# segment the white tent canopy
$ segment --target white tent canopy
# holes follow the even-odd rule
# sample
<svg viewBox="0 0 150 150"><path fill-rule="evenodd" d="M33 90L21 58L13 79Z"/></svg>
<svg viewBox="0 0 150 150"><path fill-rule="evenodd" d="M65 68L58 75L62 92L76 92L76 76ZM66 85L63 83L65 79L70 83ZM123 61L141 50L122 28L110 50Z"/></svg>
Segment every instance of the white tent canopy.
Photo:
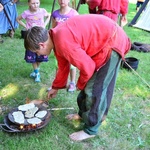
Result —
<svg viewBox="0 0 150 150"><path fill-rule="evenodd" d="M145 30L150 31L150 3L148 3L144 11L142 12L140 17L139 18L139 19L136 24L133 25L133 27L135 27Z"/></svg>

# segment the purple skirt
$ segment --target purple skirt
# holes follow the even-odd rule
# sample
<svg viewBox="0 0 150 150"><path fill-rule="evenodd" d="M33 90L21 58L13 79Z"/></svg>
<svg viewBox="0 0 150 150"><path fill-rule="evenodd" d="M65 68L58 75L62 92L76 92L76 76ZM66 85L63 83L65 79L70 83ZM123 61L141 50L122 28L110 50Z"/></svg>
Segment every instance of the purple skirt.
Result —
<svg viewBox="0 0 150 150"><path fill-rule="evenodd" d="M24 58L28 64L29 63L42 62L47 62L48 60L48 56L46 55L42 55L38 56L36 53L29 51L31 50L26 50L25 53L25 58Z"/></svg>

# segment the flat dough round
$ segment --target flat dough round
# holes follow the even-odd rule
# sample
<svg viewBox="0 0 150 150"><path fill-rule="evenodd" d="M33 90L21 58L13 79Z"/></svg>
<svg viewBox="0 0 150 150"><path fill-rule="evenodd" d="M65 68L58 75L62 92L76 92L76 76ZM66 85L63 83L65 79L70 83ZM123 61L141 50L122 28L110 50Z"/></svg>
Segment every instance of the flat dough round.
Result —
<svg viewBox="0 0 150 150"><path fill-rule="evenodd" d="M24 120L25 121L23 113L20 111L16 111L12 113L12 115L14 119L15 122L20 124L24 124Z"/></svg>
<svg viewBox="0 0 150 150"><path fill-rule="evenodd" d="M38 109L38 107L33 107L35 108L32 108L28 110L25 112L25 116L26 118L30 118L34 117L34 116Z"/></svg>
<svg viewBox="0 0 150 150"><path fill-rule="evenodd" d="M46 117L44 116L48 113L47 112L46 110L41 110L43 111L38 111L35 115L36 117L41 118Z"/></svg>
<svg viewBox="0 0 150 150"><path fill-rule="evenodd" d="M19 109L17 110L26 111L30 109L35 107L35 104L34 103L31 103L27 104L21 105L17 108Z"/></svg>
<svg viewBox="0 0 150 150"><path fill-rule="evenodd" d="M30 124L38 124L42 122L41 119L35 117L33 118L27 119L27 122Z"/></svg>

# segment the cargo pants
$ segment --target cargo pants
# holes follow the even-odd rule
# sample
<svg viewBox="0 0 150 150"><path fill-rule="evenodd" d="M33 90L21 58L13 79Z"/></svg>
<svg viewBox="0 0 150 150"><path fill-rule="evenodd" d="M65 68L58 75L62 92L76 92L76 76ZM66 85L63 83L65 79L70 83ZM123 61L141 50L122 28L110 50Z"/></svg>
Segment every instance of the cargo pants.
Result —
<svg viewBox="0 0 150 150"><path fill-rule="evenodd" d="M88 82L84 90L80 91L80 92L77 98L78 108L79 106L79 113L78 111L79 116L83 119L84 125L84 132L85 132L91 135L96 135L98 132L98 130L102 122L105 118L108 112L111 102L113 95L115 85L116 81L117 74L120 66L121 58L119 54L116 52L114 51L113 50L110 58L106 64L96 72L95 72L91 78Z"/></svg>

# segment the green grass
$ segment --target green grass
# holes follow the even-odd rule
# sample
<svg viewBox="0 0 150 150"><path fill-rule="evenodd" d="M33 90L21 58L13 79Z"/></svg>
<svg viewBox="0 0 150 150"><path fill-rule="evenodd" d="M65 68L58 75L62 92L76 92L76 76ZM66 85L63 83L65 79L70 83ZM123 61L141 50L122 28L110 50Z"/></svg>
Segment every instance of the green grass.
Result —
<svg viewBox="0 0 150 150"><path fill-rule="evenodd" d="M81 142L74 142L69 139L68 135L81 129L83 124L79 122L72 122L65 119L65 116L70 113L78 112L76 101L78 91L73 94L67 93L65 89L59 91L57 97L49 101L49 108L58 107L74 107L74 110L67 110L51 111L52 117L49 124L44 128L36 132L24 133L15 133L11 134L1 131L0 132L0 150L53 150L90 150L88 149L97 150L150 150L150 91L146 84L141 80L143 79L150 85L150 53L140 53L135 51L131 51L126 55L139 58L139 66L137 70L137 75L130 71L120 69L112 102L108 115L99 130L99 134L95 138L86 140ZM20 33L21 27L15 32L15 38L11 39L5 35L3 38L5 42L0 45L0 106L6 106L11 108L16 107L21 104L24 104L27 97L32 100L35 99L44 99L46 96L46 89L50 86L55 74L54 59L53 53L49 57L49 62L41 64L40 70L42 79L42 83L36 83L28 76L32 70L32 66L28 64L24 61L24 52L23 41L20 37ZM126 26L124 29L127 34L130 38L132 42L137 41L147 43L149 43L150 33L136 28ZM135 4L130 4L128 16L129 23L135 14ZM41 2L41 7L47 8L47 11L51 12L52 3L48 2L45 0ZM18 14L22 13L27 7L26 2L22 1L18 6ZM79 12L82 13L87 13L87 5L81 5ZM3 119L7 111L0 114L0 121L3 122Z"/></svg>

